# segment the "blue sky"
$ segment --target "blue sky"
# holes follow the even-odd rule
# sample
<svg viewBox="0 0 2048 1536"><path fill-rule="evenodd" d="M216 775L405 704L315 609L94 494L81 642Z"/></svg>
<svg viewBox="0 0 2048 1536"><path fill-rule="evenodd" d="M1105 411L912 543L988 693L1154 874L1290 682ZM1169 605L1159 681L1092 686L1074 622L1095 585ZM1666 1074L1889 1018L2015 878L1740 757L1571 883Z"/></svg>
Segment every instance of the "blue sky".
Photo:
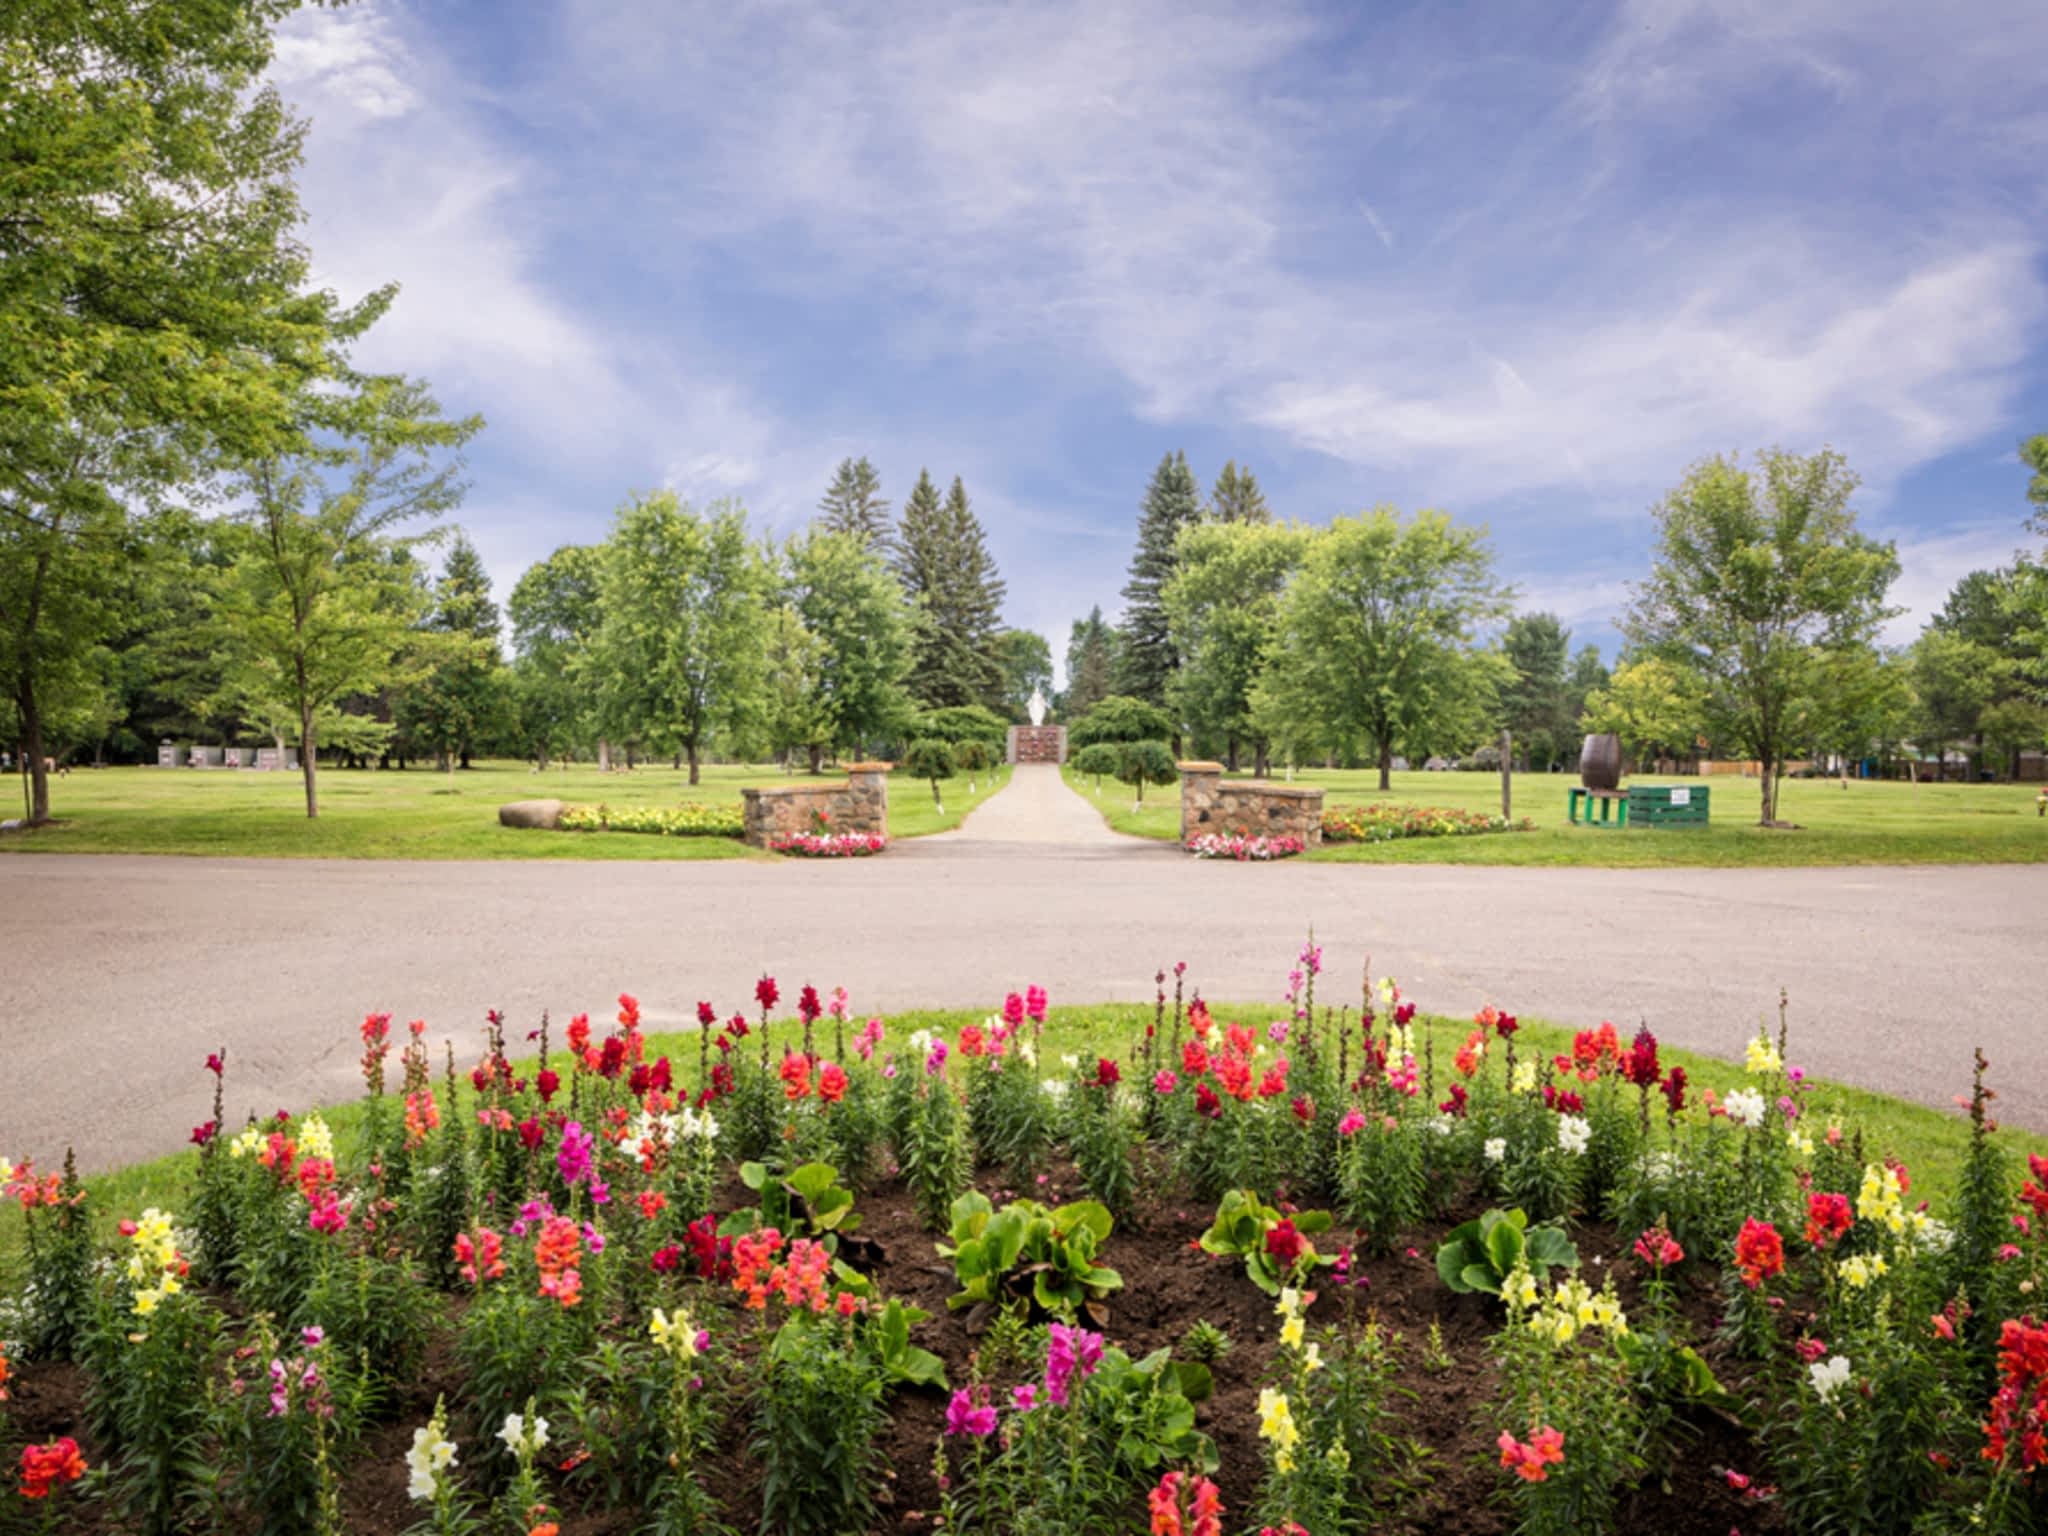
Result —
<svg viewBox="0 0 2048 1536"><path fill-rule="evenodd" d="M505 593L522 568L561 543L597 538L627 492L668 484L693 499L739 496L764 528L800 526L842 455L868 453L898 501L921 468L964 477L1009 584L1009 621L1063 639L1091 602L1115 611L1144 484L1163 451L1183 447L1206 485L1227 457L1256 469L1278 514L1312 522L1375 505L1436 506L1490 526L1506 578L1611 649L1613 619L1648 559L1651 503L1703 453L1833 443L1864 476L1863 522L1901 545L1901 639L1967 569L2002 561L2026 541L2018 438L2048 428L2048 15L2040 0L1612 0L1576 5L1102 3L689 5L656 0L362 0L288 22L272 75L313 124L303 187L318 278L350 295L395 279L403 293L361 360L429 377L448 408L487 416L462 517Z"/></svg>

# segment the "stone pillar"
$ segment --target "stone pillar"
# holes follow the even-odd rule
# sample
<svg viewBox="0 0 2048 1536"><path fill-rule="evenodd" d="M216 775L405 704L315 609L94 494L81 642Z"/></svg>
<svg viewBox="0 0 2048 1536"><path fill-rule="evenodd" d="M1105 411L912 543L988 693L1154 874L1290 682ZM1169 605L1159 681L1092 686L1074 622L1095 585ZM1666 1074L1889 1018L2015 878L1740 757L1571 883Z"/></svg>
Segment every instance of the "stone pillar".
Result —
<svg viewBox="0 0 2048 1536"><path fill-rule="evenodd" d="M1180 774L1181 807L1180 840L1184 846L1190 838L1208 831L1216 808L1223 767L1220 763L1207 761L1185 761L1177 765Z"/></svg>
<svg viewBox="0 0 2048 1536"><path fill-rule="evenodd" d="M887 809L889 776L894 764L882 761L868 761L847 765L848 781L846 791L847 809L841 830L887 836L888 831Z"/></svg>

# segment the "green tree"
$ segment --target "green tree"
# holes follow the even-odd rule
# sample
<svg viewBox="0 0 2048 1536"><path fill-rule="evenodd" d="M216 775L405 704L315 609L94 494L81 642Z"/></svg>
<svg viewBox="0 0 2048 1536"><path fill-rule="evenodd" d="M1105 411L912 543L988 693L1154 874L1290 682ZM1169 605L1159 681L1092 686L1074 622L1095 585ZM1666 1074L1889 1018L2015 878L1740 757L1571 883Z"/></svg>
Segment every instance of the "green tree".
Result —
<svg viewBox="0 0 2048 1536"><path fill-rule="evenodd" d="M1101 701L1084 719L1069 728L1069 745L1074 751L1101 742L1125 742L1165 738L1171 730L1171 719L1163 710L1147 701L1123 695L1113 695Z"/></svg>
<svg viewBox="0 0 2048 1536"><path fill-rule="evenodd" d="M1075 772L1094 777L1096 792L1100 793L1101 779L1106 776L1114 778L1120 765L1123 743L1103 741L1080 748L1070 759Z"/></svg>
<svg viewBox="0 0 2048 1536"><path fill-rule="evenodd" d="M1651 575L1637 586L1622 628L1635 646L1690 669L1701 681L1711 736L1719 748L1731 745L1760 764L1761 824L1775 824L1778 784L1789 747L1804 735L1827 651L1867 643L1889 613L1883 599L1898 569L1894 548L1858 533L1850 502L1859 481L1831 449L1805 456L1774 449L1762 453L1753 472L1730 456L1702 460L1656 509L1659 542Z"/></svg>
<svg viewBox="0 0 2048 1536"><path fill-rule="evenodd" d="M303 292L309 258L294 236L300 213L293 182L304 130L260 80L271 56L271 26L295 7L291 0L124 0L42 0L0 8L0 443L0 681L13 705L31 776L30 821L49 818L44 733L48 705L72 708L89 694L90 655L113 621L120 566L137 548L131 527L174 487L202 479L226 458L245 460L291 452L304 432L301 385L334 370L333 339L358 334L381 308L383 296L346 311L328 294Z"/></svg>
<svg viewBox="0 0 2048 1536"><path fill-rule="evenodd" d="M1911 663L1913 690L1917 704L1915 729L1924 738L1916 743L1923 755L1929 747L1936 753L1937 775L1945 774L1948 749L1958 742L1970 743L1971 777L1975 778L1984 714L2004 691L2010 664L1993 649L1970 640L1949 628L1937 625L1926 629L1913 646Z"/></svg>
<svg viewBox="0 0 2048 1536"><path fill-rule="evenodd" d="M1658 656L1649 656L1619 664L1608 682L1588 695L1581 724L1587 733L1612 733L1619 738L1630 759L1640 765L1660 755L1691 756L1706 717L1703 693L1696 678L1686 669Z"/></svg>
<svg viewBox="0 0 2048 1536"><path fill-rule="evenodd" d="M393 707L401 732L430 747L448 768L469 768L480 738L501 734L509 707L499 641L500 613L491 595L490 578L474 545L458 530L445 556L442 574L435 583L431 611L412 650L417 679L400 692Z"/></svg>
<svg viewBox="0 0 2048 1536"><path fill-rule="evenodd" d="M1567 678L1564 713L1566 720L1576 722L1584 712L1586 700L1591 693L1608 685L1610 675L1597 646L1590 643L1581 646L1574 655ZM1568 763L1575 759L1580 743L1573 741L1567 744L1564 755Z"/></svg>
<svg viewBox="0 0 2048 1536"><path fill-rule="evenodd" d="M815 641L814 710L819 733L803 743L812 748L810 767L819 770L819 748L859 748L897 731L913 710L906 682L912 661L913 617L901 587L885 567L872 544L859 536L815 529L791 542L786 559L788 597L804 630Z"/></svg>
<svg viewBox="0 0 2048 1536"><path fill-rule="evenodd" d="M2022 462L2033 473L2027 491L2029 501L2038 509L2032 516L2032 522L2038 531L2048 534L2048 433L2042 433L2023 441L2019 450Z"/></svg>
<svg viewBox="0 0 2048 1536"><path fill-rule="evenodd" d="M1117 763L1116 776L1119 781L1133 787L1135 792L1134 809L1142 807L1143 791L1147 783L1159 786L1175 783L1178 778L1178 769L1173 753L1165 742L1156 740L1123 742L1117 746Z"/></svg>
<svg viewBox="0 0 2048 1536"><path fill-rule="evenodd" d="M1266 664L1278 621L1281 592L1301 557L1308 535L1294 525L1274 525L1260 519L1221 523L1199 522L1181 532L1173 571L1163 592L1172 644L1181 661L1167 696L1174 713L1199 735L1224 742L1226 763L1235 771L1240 743L1251 743L1258 775L1267 771L1270 739L1252 712L1252 695Z"/></svg>
<svg viewBox="0 0 2048 1536"><path fill-rule="evenodd" d="M786 767L796 749L807 751L812 772L819 772L821 752L830 745L834 729L824 709L820 678L824 647L806 627L796 608L780 603L769 612L761 631L763 666L757 724L769 757Z"/></svg>
<svg viewBox="0 0 2048 1536"><path fill-rule="evenodd" d="M1908 666L1898 655L1870 646L1846 646L1824 653L1821 662L1821 678L1810 717L1810 738L1817 762L1834 756L1843 787L1847 786L1851 766L1871 756L1886 757L1911 730L1915 703Z"/></svg>
<svg viewBox="0 0 2048 1536"><path fill-rule="evenodd" d="M927 780L931 786L935 805L942 813L943 809L939 786L942 781L955 777L956 757L954 744L938 738L923 737L911 742L906 750L902 766L905 771L914 777Z"/></svg>
<svg viewBox="0 0 2048 1536"><path fill-rule="evenodd" d="M1389 508L1340 519L1309 537L1301 568L1282 600L1270 667L1262 680L1254 709L1294 740L1316 737L1333 742L1366 738L1378 764L1380 789L1390 789L1391 760L1397 749L1428 750L1472 739L1489 711L1507 664L1495 653L1474 649L1477 630L1507 615L1508 593L1496 580L1484 529L1457 525L1443 512L1425 511L1405 520Z"/></svg>
<svg viewBox="0 0 2048 1536"><path fill-rule="evenodd" d="M551 755L566 755L593 735L598 727L590 700L596 682L591 674L592 648L600 620L601 553L596 546L564 545L520 576L507 603L515 655L513 682L519 733L525 749L545 769Z"/></svg>
<svg viewBox="0 0 2048 1536"><path fill-rule="evenodd" d="M1254 473L1248 469L1240 471L1233 461L1226 462L1213 487L1207 511L1208 519L1225 524L1264 524L1271 521L1271 512Z"/></svg>
<svg viewBox="0 0 2048 1536"><path fill-rule="evenodd" d="M853 536L880 553L887 553L891 539L890 506L880 492L880 475L867 457L842 459L819 506L819 522L826 531Z"/></svg>
<svg viewBox="0 0 2048 1536"><path fill-rule="evenodd" d="M700 753L715 731L744 735L759 710L763 657L761 639L769 580L761 553L749 540L744 512L735 502L716 502L700 515L669 491L634 497L622 506L602 550L599 573L599 624L592 650L600 715L616 737L656 748L677 747L687 756L690 784L700 783Z"/></svg>
<svg viewBox="0 0 2048 1536"><path fill-rule="evenodd" d="M928 473L923 471L904 507L896 549L897 573L916 611L917 623L909 685L913 697L924 706L1001 703L1002 674L995 647L1004 589L961 481L957 476L942 503Z"/></svg>
<svg viewBox="0 0 2048 1536"><path fill-rule="evenodd" d="M1526 766L1551 771L1577 744L1573 737L1576 715L1568 712L1572 696L1566 672L1570 635L1554 612L1519 614L1508 623L1502 641L1503 652L1512 670L1500 699L1502 717Z"/></svg>
<svg viewBox="0 0 2048 1536"><path fill-rule="evenodd" d="M1118 656L1117 690L1162 706L1167 702L1166 687L1179 662L1169 630L1164 591L1173 573L1180 531L1201 517L1200 491L1183 452L1166 454L1154 473L1139 514L1137 542L1122 595L1125 599Z"/></svg>
<svg viewBox="0 0 2048 1536"><path fill-rule="evenodd" d="M1013 723L1028 720L1028 704L1035 690L1050 702L1054 689L1051 650L1047 637L1032 631L1008 628L997 635L996 650L1003 677L1002 694L1003 711Z"/></svg>
<svg viewBox="0 0 2048 1536"><path fill-rule="evenodd" d="M481 418L447 419L424 386L400 377L363 378L346 398L323 394L309 407L330 431L343 434L297 454L256 460L241 477L245 500L235 558L221 582L213 627L229 666L230 685L252 715L286 716L296 728L308 818L318 816L317 753L321 730L348 696L378 691L403 678L400 656L420 615L411 550L433 534L396 534L401 524L438 516L459 504L463 491L459 450L482 426Z"/></svg>
<svg viewBox="0 0 2048 1536"><path fill-rule="evenodd" d="M1092 607L1087 619L1074 621L1070 635L1065 660L1068 685L1060 701L1062 713L1069 722L1082 718L1113 690L1117 666L1117 634L1105 620L1099 606Z"/></svg>

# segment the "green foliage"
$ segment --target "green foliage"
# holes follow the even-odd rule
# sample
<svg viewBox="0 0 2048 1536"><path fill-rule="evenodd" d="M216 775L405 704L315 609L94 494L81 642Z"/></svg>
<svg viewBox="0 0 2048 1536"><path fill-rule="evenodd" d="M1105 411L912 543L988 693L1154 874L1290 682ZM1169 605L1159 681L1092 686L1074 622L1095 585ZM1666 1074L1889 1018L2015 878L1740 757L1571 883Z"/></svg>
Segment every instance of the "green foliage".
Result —
<svg viewBox="0 0 2048 1536"><path fill-rule="evenodd" d="M880 1471L883 1380L857 1351L841 1346L832 1331L798 1322L786 1325L777 1336L757 1391L755 1429L751 1449L761 1466L762 1531L797 1536L832 1536L867 1529L874 1510L875 1481Z"/></svg>
<svg viewBox="0 0 2048 1536"><path fill-rule="evenodd" d="M1112 695L1097 702L1085 717L1069 728L1068 739L1070 750L1078 751L1099 743L1122 743L1165 738L1173 734L1173 723L1163 709L1142 699L1123 695Z"/></svg>
<svg viewBox="0 0 2048 1536"><path fill-rule="evenodd" d="M858 752L898 730L913 708L906 683L912 659L914 619L901 587L882 560L882 541L877 536L812 531L790 545L787 558L787 589L790 602L814 648L808 702L817 726L810 739L830 748Z"/></svg>
<svg viewBox="0 0 2048 1536"><path fill-rule="evenodd" d="M862 1345L878 1374L888 1382L906 1386L944 1389L947 1385L943 1361L937 1354L910 1343L909 1329L929 1315L893 1297L871 1315L862 1335Z"/></svg>
<svg viewBox="0 0 2048 1536"><path fill-rule="evenodd" d="M1098 742L1083 748L1070 759L1075 771L1095 777L1098 786L1102 777L1115 778L1122 759L1122 742Z"/></svg>
<svg viewBox="0 0 2048 1536"><path fill-rule="evenodd" d="M1263 515L1233 522L1203 522L1186 527L1179 536L1175 569L1162 594L1172 642L1181 662L1167 693L1176 714L1204 738L1225 740L1233 751L1240 740L1253 741L1263 762L1267 739L1252 711L1252 694L1267 661L1278 619L1281 591L1299 560L1308 534L1294 525L1269 525Z"/></svg>
<svg viewBox="0 0 2048 1536"><path fill-rule="evenodd" d="M1087 618L1073 622L1066 651L1067 688L1059 701L1062 714L1067 720L1078 722L1111 693L1115 685L1119 635L1104 619L1099 605L1092 608Z"/></svg>
<svg viewBox="0 0 2048 1536"><path fill-rule="evenodd" d="M1050 644L1046 637L1033 631L1011 628L1000 631L996 638L996 651L1003 678L1002 697L1004 712L1012 723L1027 721L1029 701L1035 689L1048 702L1054 695L1054 679Z"/></svg>
<svg viewBox="0 0 2048 1536"><path fill-rule="evenodd" d="M954 1199L970 1184L973 1162L964 1119L942 1074L928 1078L910 1104L905 1127L897 1139L898 1161L912 1190L919 1214L927 1226L936 1229L946 1226ZM920 1064L906 1063L898 1079L922 1072Z"/></svg>
<svg viewBox="0 0 2048 1536"><path fill-rule="evenodd" d="M1144 787L1149 784L1162 786L1177 783L1179 775L1176 760L1165 743L1156 740L1119 743L1116 776L1120 782L1134 786L1138 800L1142 801Z"/></svg>
<svg viewBox="0 0 2048 1536"><path fill-rule="evenodd" d="M837 1169L819 1161L801 1164L784 1175L769 1163L746 1161L739 1166L741 1184L759 1195L757 1206L738 1209L719 1224L719 1233L727 1236L771 1227L789 1237L812 1237L829 1252L837 1251L838 1235L856 1232L862 1219L853 1209L854 1193L839 1184Z"/></svg>
<svg viewBox="0 0 2048 1536"><path fill-rule="evenodd" d="M1198 521L1201 512L1200 491L1183 452L1166 454L1154 473L1139 514L1137 540L1124 589L1123 622L1117 660L1116 684L1120 692L1159 706L1166 702L1168 685L1180 662L1171 635L1165 593L1176 567L1180 531Z"/></svg>
<svg viewBox="0 0 2048 1536"><path fill-rule="evenodd" d="M1002 696L1003 674L996 646L1004 591L980 523L972 511L962 482L956 477L942 505L927 471L922 471L902 514L895 551L897 574L917 616L909 688L915 700L928 707L998 704Z"/></svg>
<svg viewBox="0 0 2048 1536"><path fill-rule="evenodd" d="M1524 1266L1540 1283L1553 1266L1576 1270L1580 1264L1576 1248L1558 1227L1542 1224L1530 1228L1526 1214L1520 1209L1503 1210L1495 1208L1452 1230L1436 1253L1438 1275L1449 1289L1460 1294L1482 1292L1499 1297L1508 1276Z"/></svg>
<svg viewBox="0 0 2048 1536"><path fill-rule="evenodd" d="M937 1244L939 1255L952 1261L960 1290L948 1299L949 1309L977 1306L1002 1308L1013 1302L1033 1304L1042 1312L1070 1322L1085 1308L1100 1327L1109 1295L1122 1288L1122 1276L1094 1259L1115 1225L1111 1211L1096 1201L1076 1202L1053 1209L1026 1198L1013 1201L997 1212L987 1197L972 1189L951 1203L949 1241Z"/></svg>
<svg viewBox="0 0 2048 1536"><path fill-rule="evenodd" d="M1007 726L1001 717L979 705L962 705L931 709L919 713L912 725L917 737L941 740L957 746L971 741L992 744L1006 740Z"/></svg>
<svg viewBox="0 0 2048 1536"><path fill-rule="evenodd" d="M1199 1241L1205 1253L1241 1256L1250 1279L1269 1295L1278 1295L1283 1285L1293 1284L1317 1269L1336 1263L1336 1255L1319 1255L1309 1237L1329 1229L1333 1220L1327 1211L1298 1211L1284 1218L1276 1208L1266 1205L1252 1190L1231 1190L1223 1196L1212 1224ZM1300 1255L1290 1259L1275 1255L1273 1233L1285 1221L1288 1230L1302 1238Z"/></svg>
<svg viewBox="0 0 2048 1536"><path fill-rule="evenodd" d="M1258 685L1252 708L1271 736L1296 750L1369 741L1386 790L1394 753L1461 749L1479 734L1510 667L1498 654L1472 649L1477 632L1509 609L1482 529L1459 526L1443 513L1424 511L1407 520L1386 507L1358 517L1342 518L1308 536L1300 567L1281 602L1271 649L1272 662Z"/></svg>
<svg viewBox="0 0 2048 1536"><path fill-rule="evenodd" d="M511 594L508 609L516 657L513 686L517 719L515 734L523 749L544 768L551 756L564 755L596 733L587 669L600 619L600 553L596 546L564 545L522 573Z"/></svg>
<svg viewBox="0 0 2048 1536"><path fill-rule="evenodd" d="M937 738L926 737L910 742L898 767L915 777L927 780L932 786L935 805L940 803L939 782L955 777L956 757L953 744Z"/></svg>
<svg viewBox="0 0 2048 1536"><path fill-rule="evenodd" d="M630 500L620 509L601 554L599 570L600 622L592 646L590 675L601 720L611 735L656 747L677 746L687 755L695 784L700 750L715 730L743 731L757 711L763 658L760 640L768 578L761 554L748 538L744 511L732 502L715 503L701 515L666 491Z"/></svg>
<svg viewBox="0 0 2048 1536"><path fill-rule="evenodd" d="M1180 1352L1197 1363L1212 1364L1230 1352L1235 1345L1226 1331L1204 1319L1198 1319L1187 1330L1181 1341Z"/></svg>
<svg viewBox="0 0 2048 1536"><path fill-rule="evenodd" d="M850 457L842 459L819 506L818 525L831 534L851 537L878 553L886 553L893 538L889 504L881 494L880 475L866 455L856 460Z"/></svg>
<svg viewBox="0 0 2048 1536"><path fill-rule="evenodd" d="M1683 668L1696 678L1705 702L1709 735L1718 751L1760 761L1761 822L1776 821L1776 787L1788 749L1802 742L1823 673L1819 664L1825 652L1866 643L1890 613L1884 596L1899 568L1894 549L1860 534L1850 502L1859 481L1831 449L1805 457L1773 449L1759 455L1756 470L1746 471L1730 456L1700 462L1657 509L1658 545L1651 577L1637 586L1623 628L1632 645Z"/></svg>
<svg viewBox="0 0 2048 1536"><path fill-rule="evenodd" d="M1208 503L1203 510L1205 521L1226 525L1262 525L1271 522L1271 513L1255 475L1250 469L1240 470L1233 460L1226 462L1215 483Z"/></svg>

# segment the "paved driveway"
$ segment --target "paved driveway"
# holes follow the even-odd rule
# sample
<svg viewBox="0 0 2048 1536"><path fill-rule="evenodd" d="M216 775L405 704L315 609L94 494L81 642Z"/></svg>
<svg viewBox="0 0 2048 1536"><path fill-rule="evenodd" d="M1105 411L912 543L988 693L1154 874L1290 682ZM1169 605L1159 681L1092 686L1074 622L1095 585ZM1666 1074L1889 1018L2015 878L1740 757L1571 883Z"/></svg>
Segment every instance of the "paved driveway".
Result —
<svg viewBox="0 0 2048 1536"><path fill-rule="evenodd" d="M1790 988L1794 1058L1814 1071L1943 1105L1968 1082L1970 1046L1985 1044L2007 1121L2048 1131L2048 1054L2040 1044L2048 982L2048 867L1673 871L1195 863L1168 846L1115 837L1051 773L1023 770L958 833L904 843L877 860L594 864L270 861L24 854L0 860L0 1152L49 1158L74 1142L88 1168L175 1148L208 1108L203 1054L225 1041L235 1061L230 1116L352 1094L359 1018L372 1009L426 1019L467 1054L485 1008L502 1006L523 1031L546 1009L607 1015L616 992L634 991L657 1026L684 1023L699 998L739 1007L764 969L785 984L847 985L858 1009L991 1005L1009 988L1040 982L1058 1003L1148 999L1155 970L1185 959L1191 980L1213 999L1274 1000L1311 924L1325 947L1327 1000L1353 988L1367 957L1429 1009L1463 1015L1488 1001L1563 1023L1647 1021L1667 1042L1730 1055ZM1046 843L1039 811L1073 830Z"/></svg>

